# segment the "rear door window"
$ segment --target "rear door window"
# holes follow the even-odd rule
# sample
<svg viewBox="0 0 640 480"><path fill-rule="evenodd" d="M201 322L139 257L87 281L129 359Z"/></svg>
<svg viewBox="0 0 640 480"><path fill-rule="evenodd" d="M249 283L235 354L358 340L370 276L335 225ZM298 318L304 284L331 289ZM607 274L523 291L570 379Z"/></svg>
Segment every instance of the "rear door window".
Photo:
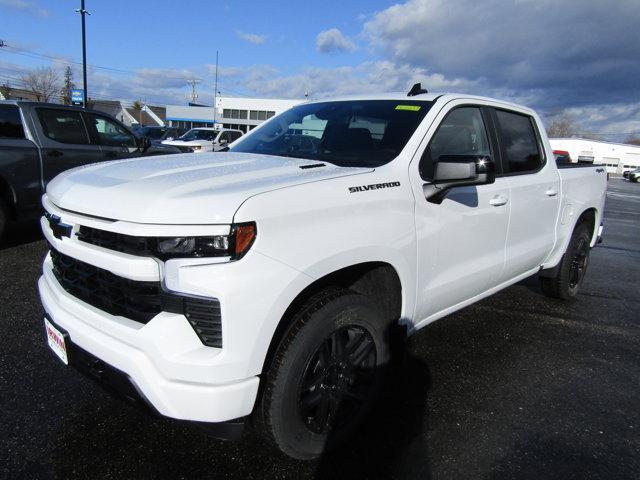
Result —
<svg viewBox="0 0 640 480"><path fill-rule="evenodd" d="M0 138L9 138L18 139L25 138L24 130L19 109L16 105L0 105Z"/></svg>
<svg viewBox="0 0 640 480"><path fill-rule="evenodd" d="M544 158L541 153L540 144L537 134L535 130L532 118L526 115L516 113L503 110L495 110L498 124L498 129L503 156L505 173L531 173L539 170L544 164Z"/></svg>
<svg viewBox="0 0 640 480"><path fill-rule="evenodd" d="M80 112L67 110L55 109L39 108L38 113L45 136L54 141L67 144L75 144L86 145L90 143Z"/></svg>

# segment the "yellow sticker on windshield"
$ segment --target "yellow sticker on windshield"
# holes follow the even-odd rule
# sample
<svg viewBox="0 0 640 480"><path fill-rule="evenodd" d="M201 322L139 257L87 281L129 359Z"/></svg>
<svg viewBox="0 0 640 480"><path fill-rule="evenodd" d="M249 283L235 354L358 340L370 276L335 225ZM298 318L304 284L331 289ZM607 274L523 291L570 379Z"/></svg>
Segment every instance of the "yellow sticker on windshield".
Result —
<svg viewBox="0 0 640 480"><path fill-rule="evenodd" d="M414 111L419 111L421 107L422 106L412 105L398 105L394 108L397 110Z"/></svg>

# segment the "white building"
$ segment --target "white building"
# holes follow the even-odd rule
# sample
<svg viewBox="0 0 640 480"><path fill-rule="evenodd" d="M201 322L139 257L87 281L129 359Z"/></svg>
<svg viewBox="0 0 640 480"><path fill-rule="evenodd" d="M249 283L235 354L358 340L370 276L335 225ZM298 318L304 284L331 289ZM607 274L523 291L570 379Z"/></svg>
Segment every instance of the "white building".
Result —
<svg viewBox="0 0 640 480"><path fill-rule="evenodd" d="M640 146L599 141L575 138L551 138L550 142L553 149L568 152L572 162L581 162L592 163L600 165L606 165L608 173L616 173L620 174L624 171L636 168L640 168Z"/></svg>
<svg viewBox="0 0 640 480"><path fill-rule="evenodd" d="M305 100L270 99L232 97L217 97L215 116L213 107L167 105L166 110L166 120L169 125L182 128L213 127L215 117L215 123L227 128L239 129L246 132L258 125L267 119L305 101Z"/></svg>

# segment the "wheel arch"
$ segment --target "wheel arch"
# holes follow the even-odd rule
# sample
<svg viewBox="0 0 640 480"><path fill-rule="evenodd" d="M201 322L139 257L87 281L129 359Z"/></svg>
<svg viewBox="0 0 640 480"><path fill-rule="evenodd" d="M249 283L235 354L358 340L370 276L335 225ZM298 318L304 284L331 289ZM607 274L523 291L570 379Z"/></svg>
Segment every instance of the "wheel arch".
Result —
<svg viewBox="0 0 640 480"><path fill-rule="evenodd" d="M591 245L593 245L597 239L598 229L596 224L596 220L598 217L598 210L594 207L590 207L582 212L575 223L572 232L581 224L586 223L588 228L591 233Z"/></svg>
<svg viewBox="0 0 640 480"><path fill-rule="evenodd" d="M8 211L7 212L10 218L16 220L16 198L15 193L9 182L2 176L0 176L0 199L5 205Z"/></svg>
<svg viewBox="0 0 640 480"><path fill-rule="evenodd" d="M316 279L299 292L289 304L276 327L265 356L262 369L263 373L267 371L278 347L292 323L296 313L304 303L320 291L334 287L349 289L369 297L384 313L390 324L401 319L403 304L403 287L400 275L395 267L389 263L381 261L370 261L355 264L338 269Z"/></svg>
<svg viewBox="0 0 640 480"><path fill-rule="evenodd" d="M561 246L553 255L552 259L545 261L539 273L541 277L552 277L556 274L557 270L568 247L574 232L581 224L586 223L591 233L591 246L593 246L597 240L598 230L597 220L599 217L597 208L593 207L589 207L582 212L576 219L570 229L566 229L568 233L563 240Z"/></svg>

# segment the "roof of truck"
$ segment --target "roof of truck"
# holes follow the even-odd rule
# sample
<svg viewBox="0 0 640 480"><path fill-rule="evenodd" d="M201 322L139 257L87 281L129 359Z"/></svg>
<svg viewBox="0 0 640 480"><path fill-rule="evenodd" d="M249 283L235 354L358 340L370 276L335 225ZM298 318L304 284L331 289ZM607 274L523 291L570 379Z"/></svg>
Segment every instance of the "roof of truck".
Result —
<svg viewBox="0 0 640 480"><path fill-rule="evenodd" d="M407 97L407 93L399 92L387 92L389 93L371 94L355 95L325 98L310 101L309 103L318 103L328 101L342 101L365 100L388 100L408 102L417 101L427 101L432 102L439 99L446 101L461 99L466 100L486 101L496 104L501 104L507 107L515 107L532 112L532 108L505 100L482 96L451 92L431 92Z"/></svg>

